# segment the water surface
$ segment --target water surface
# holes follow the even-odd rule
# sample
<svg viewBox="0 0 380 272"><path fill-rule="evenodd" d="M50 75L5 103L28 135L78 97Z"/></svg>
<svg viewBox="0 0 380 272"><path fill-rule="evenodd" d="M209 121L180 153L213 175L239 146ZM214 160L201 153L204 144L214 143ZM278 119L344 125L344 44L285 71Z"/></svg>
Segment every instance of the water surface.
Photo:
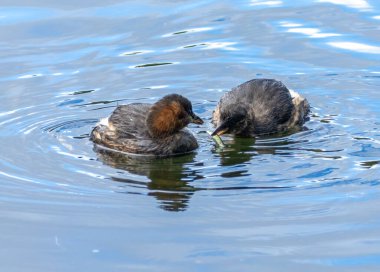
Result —
<svg viewBox="0 0 380 272"><path fill-rule="evenodd" d="M2 271L278 271L376 271L380 268L379 170L380 158L380 27L380 5L375 1L356 0L348 1L327 0L311 1L159 1L76 1L32 3L21 1L4 1L0 8L0 87L0 136L2 141L0 160L1 243L0 260ZM205 126L190 125L201 147L193 154L158 160L145 158L135 159L95 151L88 134L99 119L110 114L118 104L137 102L152 103L164 95L175 92L191 99L195 112L205 120ZM222 94L234 86L253 78L275 78L306 96L312 106L312 115L304 130L298 133L251 139L225 137L226 149L218 150L205 131L213 129L210 123L211 113Z"/></svg>

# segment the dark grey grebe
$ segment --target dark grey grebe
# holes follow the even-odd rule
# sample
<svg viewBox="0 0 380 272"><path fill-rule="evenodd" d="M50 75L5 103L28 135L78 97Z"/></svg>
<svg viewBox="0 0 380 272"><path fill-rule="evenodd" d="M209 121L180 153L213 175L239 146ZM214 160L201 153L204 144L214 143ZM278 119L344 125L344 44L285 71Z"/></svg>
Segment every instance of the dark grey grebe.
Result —
<svg viewBox="0 0 380 272"><path fill-rule="evenodd" d="M97 144L109 148L129 153L162 156L169 156L189 152L197 148L198 144L193 134L184 128L190 123L203 124L202 119L195 115L192 110L192 103L186 98L177 94L172 94L164 97L154 104L133 103L131 104L118 106L111 115L111 116L100 121L91 133L91 140Z"/></svg>
<svg viewBox="0 0 380 272"><path fill-rule="evenodd" d="M217 127L211 135L221 135L227 133L248 137L252 137L286 131L299 128L307 121L310 108L308 101L297 93L287 88L282 82L271 79L253 79L240 85L223 95L213 113L213 124Z"/></svg>

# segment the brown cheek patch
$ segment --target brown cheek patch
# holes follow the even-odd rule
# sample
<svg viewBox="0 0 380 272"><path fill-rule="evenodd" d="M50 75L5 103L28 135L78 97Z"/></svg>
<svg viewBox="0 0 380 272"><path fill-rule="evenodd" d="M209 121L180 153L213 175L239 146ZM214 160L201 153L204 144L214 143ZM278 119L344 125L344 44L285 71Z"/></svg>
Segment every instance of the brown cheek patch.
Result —
<svg viewBox="0 0 380 272"><path fill-rule="evenodd" d="M182 111L182 107L181 106L177 101L173 101L170 105L170 107L174 115L178 116L180 115Z"/></svg>
<svg viewBox="0 0 380 272"><path fill-rule="evenodd" d="M173 101L168 104L160 103L156 105L152 108L150 116L147 120L150 132L156 137L163 137L171 134L181 129L185 126L184 122L186 114L178 101Z"/></svg>
<svg viewBox="0 0 380 272"><path fill-rule="evenodd" d="M172 128L176 121L175 119L175 115L173 113L172 107L166 107L159 111L155 117L153 122L153 126L155 130L158 134L165 134L169 133L173 130Z"/></svg>

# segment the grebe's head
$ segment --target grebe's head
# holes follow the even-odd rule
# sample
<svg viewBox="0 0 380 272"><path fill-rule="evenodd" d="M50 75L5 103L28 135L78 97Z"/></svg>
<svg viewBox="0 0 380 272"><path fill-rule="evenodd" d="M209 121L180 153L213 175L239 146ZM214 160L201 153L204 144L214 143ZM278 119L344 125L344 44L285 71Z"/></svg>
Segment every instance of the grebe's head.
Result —
<svg viewBox="0 0 380 272"><path fill-rule="evenodd" d="M146 121L149 132L152 137L160 138L168 136L177 132L185 127L190 123L203 124L203 120L193 113L191 102L186 98L180 95L176 94L171 94L165 96L153 105L150 110L147 117Z"/></svg>
<svg viewBox="0 0 380 272"><path fill-rule="evenodd" d="M223 134L227 134L229 133L238 135L243 133L247 127L249 122L247 117L248 113L247 109L247 105L243 104L228 104L224 109L221 114L220 119L217 127L212 134L212 136L218 135L219 136Z"/></svg>

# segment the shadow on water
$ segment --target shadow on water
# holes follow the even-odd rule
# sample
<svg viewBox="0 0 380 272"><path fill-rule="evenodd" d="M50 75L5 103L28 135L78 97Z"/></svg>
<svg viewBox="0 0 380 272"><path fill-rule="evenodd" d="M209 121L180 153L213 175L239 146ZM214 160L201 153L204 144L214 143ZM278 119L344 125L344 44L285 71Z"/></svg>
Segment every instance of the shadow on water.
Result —
<svg viewBox="0 0 380 272"><path fill-rule="evenodd" d="M255 143L255 138L234 138L228 142L227 148L223 150L217 149L214 151L219 154L220 158L220 166L232 166L245 163L250 161L253 156L258 155L254 151L253 147ZM236 176L237 175L223 174L224 177Z"/></svg>
<svg viewBox="0 0 380 272"><path fill-rule="evenodd" d="M220 154L220 162L222 166L229 166L246 163L249 163L254 156L265 155L286 155L290 156L294 154L294 150L301 148L297 147L297 148L291 146L295 144L300 144L308 140L292 140L287 137L298 131L297 129L293 131L275 134L262 136L257 138L251 138L231 137L228 141L227 148L223 150L217 149L216 152ZM309 130L306 127L302 130L307 131Z"/></svg>
<svg viewBox="0 0 380 272"><path fill-rule="evenodd" d="M131 179L116 177L111 177L112 181L122 182L132 187L145 187L149 190L148 195L156 198L161 208L168 211L184 211L188 206L189 201L191 197L197 189L191 186L185 179L189 179L190 176L192 180L197 179L197 174L195 170L191 170L187 165L194 161L195 153L180 156L165 158L159 158L140 156L129 156L122 153L103 149L95 146L95 148L98 158L104 163L112 167L123 170L128 171L129 173L147 177L151 182L143 182Z"/></svg>
<svg viewBox="0 0 380 272"><path fill-rule="evenodd" d="M148 156L141 156L129 155L124 153L103 148L95 145L94 149L99 160L105 164L114 168L126 171L130 174L139 175L147 178L151 181L146 182L130 178L111 176L110 178L114 181L123 183L130 188L141 188L148 189L147 195L152 196L158 201L159 207L167 211L184 211L188 208L190 199L196 191L219 191L242 190L250 189L255 191L270 190L280 190L294 188L291 186L254 186L250 185L236 186L232 185L219 187L205 187L201 185L190 184L193 181L206 179L196 167L204 165L200 162L197 162L195 153L165 158L156 158ZM252 157L260 154L275 153L275 148L260 149L256 152L255 143L255 139L249 138L236 138L229 143L227 148L223 150L218 149L214 151L214 155L220 159L219 167L233 167L227 171L219 174L221 179L250 176L247 170L241 169L236 169L236 166L243 166L251 161ZM134 193L128 190L124 193Z"/></svg>

